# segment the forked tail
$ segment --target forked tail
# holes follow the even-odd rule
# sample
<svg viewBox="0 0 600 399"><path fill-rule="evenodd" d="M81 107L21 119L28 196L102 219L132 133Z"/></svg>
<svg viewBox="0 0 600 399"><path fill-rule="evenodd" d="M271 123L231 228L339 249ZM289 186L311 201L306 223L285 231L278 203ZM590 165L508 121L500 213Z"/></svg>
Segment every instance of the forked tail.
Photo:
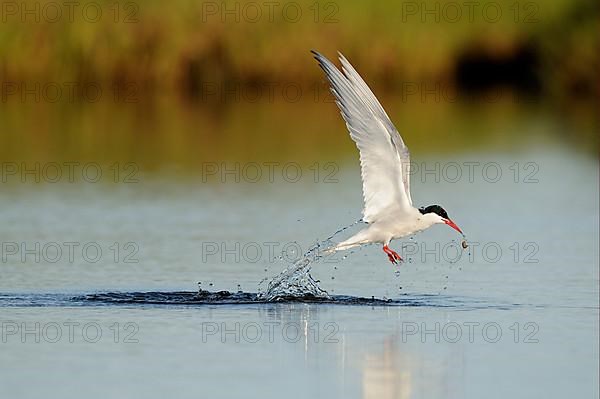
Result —
<svg viewBox="0 0 600 399"><path fill-rule="evenodd" d="M360 246L369 242L371 242L367 240L367 232L366 234L367 229L363 229L356 234L349 238L327 249L324 253L329 254L339 251L346 250Z"/></svg>

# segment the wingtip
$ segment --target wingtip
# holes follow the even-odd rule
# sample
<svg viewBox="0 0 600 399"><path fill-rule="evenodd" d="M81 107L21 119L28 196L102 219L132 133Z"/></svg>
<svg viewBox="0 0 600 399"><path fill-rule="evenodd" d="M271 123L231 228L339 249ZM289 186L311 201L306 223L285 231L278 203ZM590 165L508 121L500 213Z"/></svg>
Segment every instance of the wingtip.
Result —
<svg viewBox="0 0 600 399"><path fill-rule="evenodd" d="M310 51L313 55L316 60L320 62L318 63L322 63L325 61L323 60L328 60L327 57L326 57L316 50L315 49L311 49ZM343 64L348 63L349 65L349 62L345 56L343 55L341 51L337 51L339 61L340 60Z"/></svg>
<svg viewBox="0 0 600 399"><path fill-rule="evenodd" d="M338 52L338 58L342 64L343 68L346 64L351 65L347 58L339 51Z"/></svg>

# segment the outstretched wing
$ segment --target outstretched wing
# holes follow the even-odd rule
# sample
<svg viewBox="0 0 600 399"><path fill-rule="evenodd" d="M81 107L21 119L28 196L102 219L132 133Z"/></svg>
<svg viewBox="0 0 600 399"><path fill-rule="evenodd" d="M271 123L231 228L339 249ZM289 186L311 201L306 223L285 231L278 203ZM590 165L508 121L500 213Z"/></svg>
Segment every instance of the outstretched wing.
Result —
<svg viewBox="0 0 600 399"><path fill-rule="evenodd" d="M331 90L352 138L359 150L363 185L363 196L364 202L363 221L372 222L383 216L383 212L392 208L407 212L412 206L409 183L409 152L400 135L377 99L364 81L344 56L340 54L343 74L325 57L316 51L312 51L331 84Z"/></svg>

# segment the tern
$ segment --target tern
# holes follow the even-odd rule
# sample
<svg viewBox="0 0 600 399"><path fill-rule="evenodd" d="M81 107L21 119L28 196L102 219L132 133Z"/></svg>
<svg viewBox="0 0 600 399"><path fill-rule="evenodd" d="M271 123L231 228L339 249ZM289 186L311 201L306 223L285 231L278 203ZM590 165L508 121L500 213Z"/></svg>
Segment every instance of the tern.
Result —
<svg viewBox="0 0 600 399"><path fill-rule="evenodd" d="M369 225L351 237L331 248L330 252L348 249L366 244L378 243L383 244L383 250L393 264L404 261L399 254L389 247L390 241L422 231L436 224L446 224L465 236L461 230L449 217L446 211L439 204L418 208L413 207L410 191L410 153L400 134L371 90L355 69L342 54L338 53L342 67L341 71L328 59L316 51L312 50L313 55L323 70L331 86L330 88L352 139L359 149L364 207L362 220Z"/></svg>

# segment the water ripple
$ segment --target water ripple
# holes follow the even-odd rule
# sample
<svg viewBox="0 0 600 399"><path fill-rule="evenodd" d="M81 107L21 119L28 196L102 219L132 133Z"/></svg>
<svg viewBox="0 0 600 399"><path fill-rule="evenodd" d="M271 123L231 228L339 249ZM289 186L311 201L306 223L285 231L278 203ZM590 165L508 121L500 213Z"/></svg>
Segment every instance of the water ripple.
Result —
<svg viewBox="0 0 600 399"><path fill-rule="evenodd" d="M60 294L0 294L0 307L34 307L57 306L116 306L120 305L159 306L174 306L231 305L254 304L286 303L297 303L362 306L391 306L453 308L460 310L491 309L509 309L528 305L516 304L504 304L492 303L482 299L474 298L437 295L413 295L407 294L393 299L342 295L333 295L325 298L309 294L301 296L280 297L275 300L267 300L260 293L219 291L213 292L201 290L197 292L186 291L164 292L102 292L78 295Z"/></svg>

